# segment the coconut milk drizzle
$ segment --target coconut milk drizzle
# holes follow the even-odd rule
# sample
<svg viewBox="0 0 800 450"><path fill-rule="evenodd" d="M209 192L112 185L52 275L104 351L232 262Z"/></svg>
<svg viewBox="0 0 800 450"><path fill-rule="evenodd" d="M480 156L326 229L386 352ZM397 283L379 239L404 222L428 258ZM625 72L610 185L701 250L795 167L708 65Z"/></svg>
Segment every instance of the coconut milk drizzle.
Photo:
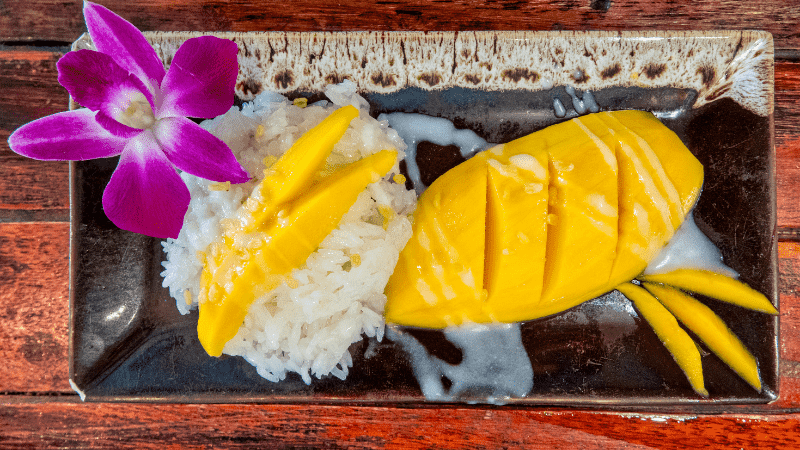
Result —
<svg viewBox="0 0 800 450"><path fill-rule="evenodd" d="M486 149L490 146L487 142L470 129L456 129L453 123L447 119L427 116L421 114L399 113L383 114L379 115L378 120L386 120L391 128L397 131L407 145L405 161L408 175L413 184L417 194L421 194L425 188L421 180L421 173L416 160L418 143L425 141L442 146L454 145L458 146L462 157L468 159L476 153Z"/></svg>
<svg viewBox="0 0 800 450"><path fill-rule="evenodd" d="M693 217L694 209L687 216L670 241L650 263L645 270L644 274L664 273L683 268L706 270L738 279L738 273L723 263L723 258L721 252L714 244L697 226Z"/></svg>
<svg viewBox="0 0 800 450"><path fill-rule="evenodd" d="M461 363L453 365L429 354L425 347L409 334L393 327L387 327L387 336L392 340L399 343L409 355L414 374L426 399L434 401L465 401L473 403L480 401L495 404L504 404L511 398L521 398L529 393L533 385L533 370L527 353L522 345L520 324L496 324L482 325L472 324L467 326L451 327L444 330L445 337L463 352ZM446 389L442 379L447 378L452 384Z"/></svg>
<svg viewBox="0 0 800 450"><path fill-rule="evenodd" d="M599 111L599 106L596 102L593 95L590 91L585 91L581 97L578 96L574 87L570 86L566 86L565 91L569 94L572 99L572 105L577 114L581 115L587 112L595 113Z"/></svg>

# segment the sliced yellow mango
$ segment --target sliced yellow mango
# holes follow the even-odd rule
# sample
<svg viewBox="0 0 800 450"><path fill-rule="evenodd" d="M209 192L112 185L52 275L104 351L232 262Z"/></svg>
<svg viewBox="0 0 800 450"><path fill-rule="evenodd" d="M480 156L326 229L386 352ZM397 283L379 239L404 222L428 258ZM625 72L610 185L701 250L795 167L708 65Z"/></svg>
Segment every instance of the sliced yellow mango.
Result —
<svg viewBox="0 0 800 450"><path fill-rule="evenodd" d="M685 215L683 205L693 204L700 187L689 184L702 181L702 167L679 140L668 140L668 149L641 129L642 124L667 129L648 113L636 113L617 120L617 113L599 113L570 120L485 151L442 176L421 197L415 218L414 235L402 253L388 287L387 321L404 325L440 328L467 320L478 322L518 322L555 314L609 291L640 274L667 241ZM449 280L462 272L475 277L481 269L485 295L470 289L461 296ZM470 254L470 261L448 262L449 252L432 250L435 246L460 249L453 254ZM682 161L697 174L677 179L681 186L674 185L673 173ZM482 247L485 263L481 268L475 259ZM451 195L464 195L463 201L441 201ZM460 232L440 233L444 219L450 221L446 229ZM661 165L661 157L668 159L669 167ZM627 128L627 120L635 122L634 128ZM480 188L488 189L481 201ZM485 230L475 225L485 222ZM472 222L457 225L458 220Z"/></svg>
<svg viewBox="0 0 800 450"><path fill-rule="evenodd" d="M199 341L203 347L210 356L220 356L226 343L235 336L242 324L248 312L250 305L261 295L277 287L286 280L286 277L266 274L257 264L247 264L243 269L243 273L233 285L231 293L224 292L218 301L206 301L200 305L198 324L197 328ZM259 289L252 289L255 285Z"/></svg>
<svg viewBox="0 0 800 450"><path fill-rule="evenodd" d="M623 283L616 288L630 300L631 300L641 315L648 323L665 346L686 376L694 391L703 396L708 396L708 392L704 386L704 380L701 356L696 344L688 334L681 328L676 319L656 298L644 289L631 283Z"/></svg>
<svg viewBox="0 0 800 450"><path fill-rule="evenodd" d="M314 185L305 193L289 203L286 209L278 212L277 218L265 231L269 237L267 244L258 251L258 256L273 273L285 273L302 265L306 260L319 246L326 236L336 228L344 215L355 202L359 194L371 184L387 174L397 160L397 152L393 150L384 150L354 162L335 172Z"/></svg>
<svg viewBox="0 0 800 450"><path fill-rule="evenodd" d="M371 183L377 181L393 167L397 158L397 151L384 150L346 166L313 186L308 192L298 197L277 213L277 219L261 231L265 236L263 244L245 250L233 248L234 238L228 237L211 252L215 261L206 261L201 282L207 298L201 303L198 325L198 335L201 343L210 356L219 356L224 346L237 332L254 300L280 284L291 270L302 265L331 231L335 229L342 217L356 200L358 195ZM216 275L221 270L232 275L227 279Z"/></svg>
<svg viewBox="0 0 800 450"><path fill-rule="evenodd" d="M456 167L440 177L420 196L414 216L413 236L401 253L398 263L385 291L388 299L385 309L386 321L428 328L442 328L467 322L490 322L491 318L484 309L485 296L483 286L487 173L484 157L479 155Z"/></svg>
<svg viewBox="0 0 800 450"><path fill-rule="evenodd" d="M681 203L684 217L692 209L698 198L703 184L704 172L702 165L696 158L685 156L689 151L677 135L650 113L642 111L628 110L602 113L604 119L611 118L620 122L629 129L634 142L647 152L651 161L658 161L667 177L672 181Z"/></svg>
<svg viewBox="0 0 800 450"><path fill-rule="evenodd" d="M679 269L667 273L639 276L640 280L669 285L684 290L693 292L749 309L775 315L779 314L777 310L767 297L743 283L727 276L704 270L692 269Z"/></svg>
<svg viewBox="0 0 800 450"><path fill-rule="evenodd" d="M598 135L591 131L583 122L592 118L581 117L555 126L573 138L548 148L550 179L550 209L543 290L540 307L548 311L553 303L565 309L585 300L584 295L608 285L616 252L618 233L618 188L617 181L618 169L614 143L609 132Z"/></svg>
<svg viewBox="0 0 800 450"><path fill-rule="evenodd" d="M682 323L694 333L727 365L756 390L761 391L761 382L756 361L753 356L736 336L712 310L697 300L676 289L662 285L650 283L643 283L644 287L649 291Z"/></svg>
<svg viewBox="0 0 800 450"><path fill-rule="evenodd" d="M618 240L616 250L616 256L610 276L611 282L624 281L641 272L666 244L683 218L680 201L671 182L663 173L663 169L658 160L651 160L631 136L629 130L617 120L609 120L610 113L593 115L585 121L588 128L600 131L606 127L612 134L617 148L619 204Z"/></svg>
<svg viewBox="0 0 800 450"><path fill-rule="evenodd" d="M342 138L352 120L359 115L358 109L350 105L338 109L328 116L320 123L301 136L281 157L274 165L265 171L265 176L258 188L259 207L253 214L253 221L249 224L247 230L251 231L272 218L280 206L305 190L311 183L316 174L324 167L326 160L331 153L335 144Z"/></svg>
<svg viewBox="0 0 800 450"><path fill-rule="evenodd" d="M511 157L508 164L503 164L494 158L488 160L488 191L486 213L486 237L484 287L489 294L487 304L496 321L511 322L524 315L539 303L544 272L547 235L548 193L548 156L545 151L533 155L519 154Z"/></svg>

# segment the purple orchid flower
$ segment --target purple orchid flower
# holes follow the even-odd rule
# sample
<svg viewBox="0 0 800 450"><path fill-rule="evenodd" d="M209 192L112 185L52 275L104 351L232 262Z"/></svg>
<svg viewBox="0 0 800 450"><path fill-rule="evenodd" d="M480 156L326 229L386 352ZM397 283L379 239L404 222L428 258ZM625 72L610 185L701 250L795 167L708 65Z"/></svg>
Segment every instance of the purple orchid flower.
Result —
<svg viewBox="0 0 800 450"><path fill-rule="evenodd" d="M178 237L191 196L175 168L212 181L242 183L250 178L226 144L186 117L211 118L226 113L233 104L235 82L238 74L237 46L233 41L207 36L189 39L177 50L168 72L141 32L130 23L99 4L85 2L84 14L88 30L97 51L79 50L64 55L57 63L59 80L75 101L86 108L48 116L22 126L8 138L12 150L24 156L41 160L85 160L120 155L119 163L103 195L103 208L109 219L119 228L160 238Z"/></svg>

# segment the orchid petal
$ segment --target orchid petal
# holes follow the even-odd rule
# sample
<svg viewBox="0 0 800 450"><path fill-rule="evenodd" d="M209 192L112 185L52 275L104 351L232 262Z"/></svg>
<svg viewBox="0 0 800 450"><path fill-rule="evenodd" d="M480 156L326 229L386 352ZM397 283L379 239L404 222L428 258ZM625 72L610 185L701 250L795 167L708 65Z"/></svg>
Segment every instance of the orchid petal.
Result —
<svg viewBox="0 0 800 450"><path fill-rule="evenodd" d="M181 117L160 119L152 129L155 137L169 161L181 170L202 178L218 182L229 181L233 183L241 183L249 180L249 176L236 159L229 147L221 140L188 119Z"/></svg>
<svg viewBox="0 0 800 450"><path fill-rule="evenodd" d="M110 56L122 67L144 82L152 92L156 92L166 72L162 63L154 50L140 31L129 22L102 6L89 2L85 2L84 11L85 20L88 30L96 49L100 52Z"/></svg>
<svg viewBox="0 0 800 450"><path fill-rule="evenodd" d="M233 104L235 83L238 73L237 44L232 41L209 36L203 36L187 40L177 51L161 86L164 96L162 107L157 113L158 118L173 116L184 116L202 118L212 118L227 112Z"/></svg>
<svg viewBox="0 0 800 450"><path fill-rule="evenodd" d="M119 122L101 110L97 113L96 118L97 123L111 133L122 138L131 138L141 133L143 130L125 125Z"/></svg>
<svg viewBox="0 0 800 450"><path fill-rule="evenodd" d="M119 163L103 194L103 207L108 218L121 229L160 238L177 238L190 200L190 192L174 168L161 151L151 131L147 130L131 140L122 153Z"/></svg>
<svg viewBox="0 0 800 450"><path fill-rule="evenodd" d="M8 139L10 148L17 153L30 158L41 160L84 160L114 156L120 154L125 147L127 140L123 138L110 133L95 120L95 114L86 108L73 111L62 112L42 118L24 125L16 130Z"/></svg>
<svg viewBox="0 0 800 450"><path fill-rule="evenodd" d="M101 109L106 102L124 108L128 105L125 101L136 94L142 94L154 108L154 102L153 95L140 80L118 65L112 57L102 53L88 50L79 50L65 54L57 63L59 83L66 88L72 98L81 105L95 111ZM115 115L105 111L113 117Z"/></svg>

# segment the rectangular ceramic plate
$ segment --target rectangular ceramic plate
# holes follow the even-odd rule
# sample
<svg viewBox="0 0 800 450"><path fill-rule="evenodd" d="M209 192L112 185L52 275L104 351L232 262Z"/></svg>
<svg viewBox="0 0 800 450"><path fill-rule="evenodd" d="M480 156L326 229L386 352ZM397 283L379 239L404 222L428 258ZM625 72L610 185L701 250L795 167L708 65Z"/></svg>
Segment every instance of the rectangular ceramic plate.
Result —
<svg viewBox="0 0 800 450"><path fill-rule="evenodd" d="M553 110L556 98L566 107L568 117L574 117L576 106L565 87L591 92L603 110L636 109L652 111L681 138L706 168L705 186L695 213L698 225L722 251L726 263L741 274L741 278L777 304L773 127L773 48L770 34L759 32L678 33L530 32L464 32L458 33L278 33L219 34L239 43L240 74L237 83L238 101L247 101L263 90L275 90L292 97L318 98L326 84L351 79L370 103L374 114L397 111L422 113L451 119L459 128L470 128L490 142L505 142L560 121ZM424 402L406 353L389 339L379 343L366 339L350 347L355 364L345 382L331 377L307 385L294 373L278 384L264 380L240 357L209 358L196 339L196 312L182 317L161 283L161 261L165 258L158 240L119 230L105 218L101 205L102 192L117 162L113 159L74 163L71 167L71 380L91 400L195 402ZM732 403L764 403L776 398L778 390L777 318L706 300L757 357L765 389L757 393L712 354L702 358L709 399L697 398L668 352L623 296L613 293L551 317L522 324L522 339L534 370L534 386L529 396L510 403L613 407L669 405L701 411ZM426 177L432 177L456 163L445 148L427 148L417 157ZM167 64L180 44L194 33L149 33L148 37ZM460 351L446 342L438 331L416 333L431 353L447 360L458 360ZM80 39L74 48L91 48L87 38Z"/></svg>

